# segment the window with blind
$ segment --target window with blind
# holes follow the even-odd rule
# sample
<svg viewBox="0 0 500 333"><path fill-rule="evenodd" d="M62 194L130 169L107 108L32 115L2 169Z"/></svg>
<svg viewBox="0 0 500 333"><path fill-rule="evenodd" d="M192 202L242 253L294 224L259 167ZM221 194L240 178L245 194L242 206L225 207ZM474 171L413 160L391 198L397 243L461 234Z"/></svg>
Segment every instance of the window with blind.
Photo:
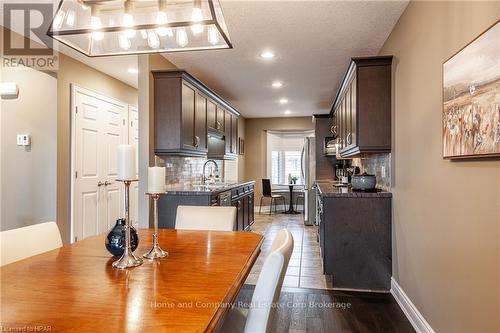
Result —
<svg viewBox="0 0 500 333"><path fill-rule="evenodd" d="M272 131L267 131L267 169L268 175L273 185L285 184L289 183L289 176L293 177L297 177L297 183L303 183L304 181L301 169L301 157L304 144L304 138L306 137L306 133L302 132Z"/></svg>

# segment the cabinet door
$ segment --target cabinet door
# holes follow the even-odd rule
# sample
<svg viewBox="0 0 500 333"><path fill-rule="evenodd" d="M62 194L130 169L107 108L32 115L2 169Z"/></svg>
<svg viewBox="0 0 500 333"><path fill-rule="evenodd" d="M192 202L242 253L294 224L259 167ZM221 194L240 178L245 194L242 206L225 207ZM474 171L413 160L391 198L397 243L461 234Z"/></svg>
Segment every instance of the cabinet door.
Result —
<svg viewBox="0 0 500 333"><path fill-rule="evenodd" d="M195 99L195 131L194 144L197 150L205 152L207 151L207 100L205 96L198 92L196 92Z"/></svg>
<svg viewBox="0 0 500 333"><path fill-rule="evenodd" d="M236 115L231 115L231 142L230 146L231 146L230 152L233 154L237 154L238 134L238 119Z"/></svg>
<svg viewBox="0 0 500 333"><path fill-rule="evenodd" d="M224 132L225 130L225 111L222 107L218 106L216 108L216 129L221 131Z"/></svg>
<svg viewBox="0 0 500 333"><path fill-rule="evenodd" d="M345 147L350 147L352 143L352 137L351 116L351 91L349 87L346 91L344 98L345 111L346 121L346 132L345 137L346 143Z"/></svg>
<svg viewBox="0 0 500 333"><path fill-rule="evenodd" d="M217 115L217 111L216 104L211 101L207 99L207 127L214 129L217 129L217 125L216 121Z"/></svg>
<svg viewBox="0 0 500 333"><path fill-rule="evenodd" d="M195 90L191 87L183 83L182 86L182 133L181 135L183 148L194 149L195 123Z"/></svg>
<svg viewBox="0 0 500 333"><path fill-rule="evenodd" d="M350 88L351 94L351 138L352 144L353 146L357 146L357 100L356 77L355 75L351 83L351 90Z"/></svg>
<svg viewBox="0 0 500 333"><path fill-rule="evenodd" d="M248 225L252 225L254 221L254 193L252 193L248 198Z"/></svg>
<svg viewBox="0 0 500 333"><path fill-rule="evenodd" d="M245 229L244 220L244 210L243 199L241 199L236 202L238 203L237 210L237 222L238 228L237 230L241 231Z"/></svg>
<svg viewBox="0 0 500 333"><path fill-rule="evenodd" d="M249 200L249 196L247 196L243 198L243 219L244 229L246 229L249 225L249 208L248 204Z"/></svg>
<svg viewBox="0 0 500 333"><path fill-rule="evenodd" d="M231 154L231 114L227 111L225 111L224 118L224 123L225 143L225 153L227 154Z"/></svg>

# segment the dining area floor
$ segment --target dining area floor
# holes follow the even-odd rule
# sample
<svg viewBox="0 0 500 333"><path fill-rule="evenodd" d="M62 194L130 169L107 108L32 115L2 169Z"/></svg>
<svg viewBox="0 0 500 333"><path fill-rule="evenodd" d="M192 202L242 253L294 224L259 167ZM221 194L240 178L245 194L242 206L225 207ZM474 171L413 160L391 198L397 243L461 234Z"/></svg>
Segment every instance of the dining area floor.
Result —
<svg viewBox="0 0 500 333"><path fill-rule="evenodd" d="M304 226L303 214L282 214L278 213L273 215L263 214L256 214L254 223L252 226L252 231L263 235L265 239L261 247L261 252L251 271L246 280L245 284L255 285L265 259L270 249L273 240L275 236L281 229L286 228L292 233L294 240L294 247L285 278L283 283L283 287L327 289L332 288L331 278L327 276L323 275L320 255L319 244L317 241L317 230L315 226Z"/></svg>

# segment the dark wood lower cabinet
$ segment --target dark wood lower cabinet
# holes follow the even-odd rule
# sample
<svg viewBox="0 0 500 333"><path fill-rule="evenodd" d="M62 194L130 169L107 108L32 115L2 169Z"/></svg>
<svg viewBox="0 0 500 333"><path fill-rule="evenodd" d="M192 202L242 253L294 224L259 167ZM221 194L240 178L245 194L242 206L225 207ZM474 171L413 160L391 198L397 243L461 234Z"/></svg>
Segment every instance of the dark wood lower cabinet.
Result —
<svg viewBox="0 0 500 333"><path fill-rule="evenodd" d="M382 291L390 291L390 281L392 274L391 212L391 197L322 197L320 204L323 212L319 212L320 222L318 233L324 273L332 276L334 288Z"/></svg>
<svg viewBox="0 0 500 333"><path fill-rule="evenodd" d="M235 230L240 231L249 230L250 226L254 223L254 191L255 181L239 184L233 187L224 189L223 191L213 192L200 192L185 190L187 191L175 191L169 192L165 195L160 197L159 202L159 228L175 229L175 221L178 205L197 206L232 206L236 208L237 212L236 225Z"/></svg>

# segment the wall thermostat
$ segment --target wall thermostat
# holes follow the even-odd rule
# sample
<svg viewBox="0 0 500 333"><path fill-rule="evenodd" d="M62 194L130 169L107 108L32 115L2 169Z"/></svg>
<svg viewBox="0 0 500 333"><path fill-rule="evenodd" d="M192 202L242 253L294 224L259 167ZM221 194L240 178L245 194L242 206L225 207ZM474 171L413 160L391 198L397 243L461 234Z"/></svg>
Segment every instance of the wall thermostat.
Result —
<svg viewBox="0 0 500 333"><path fill-rule="evenodd" d="M18 134L17 137L17 145L20 146L30 146L31 144L31 136L28 134Z"/></svg>

